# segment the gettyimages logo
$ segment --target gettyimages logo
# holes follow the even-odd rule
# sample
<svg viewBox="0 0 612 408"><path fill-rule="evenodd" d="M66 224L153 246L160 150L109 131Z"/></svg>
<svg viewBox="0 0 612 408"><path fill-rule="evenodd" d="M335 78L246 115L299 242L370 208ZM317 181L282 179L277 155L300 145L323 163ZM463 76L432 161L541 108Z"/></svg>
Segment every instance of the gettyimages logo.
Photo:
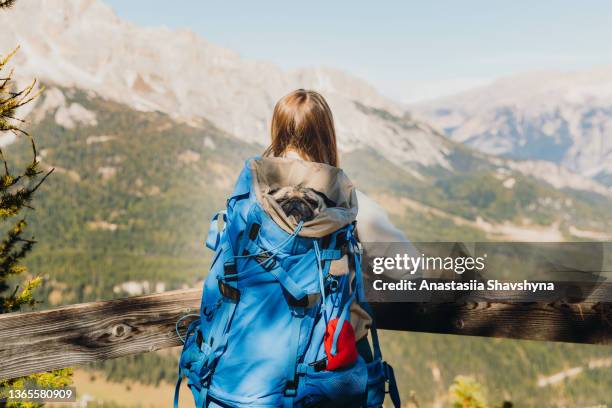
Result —
<svg viewBox="0 0 612 408"><path fill-rule="evenodd" d="M485 265L486 253L481 256L475 257L470 256L460 257L456 257L426 256L424 253L416 257L405 253L403 254L397 254L393 257L374 257L372 261L372 272L375 274L382 274L389 270L404 271L409 272L412 276L418 271L451 271L457 274L462 274L469 270L474 270L480 272L485 269Z"/></svg>

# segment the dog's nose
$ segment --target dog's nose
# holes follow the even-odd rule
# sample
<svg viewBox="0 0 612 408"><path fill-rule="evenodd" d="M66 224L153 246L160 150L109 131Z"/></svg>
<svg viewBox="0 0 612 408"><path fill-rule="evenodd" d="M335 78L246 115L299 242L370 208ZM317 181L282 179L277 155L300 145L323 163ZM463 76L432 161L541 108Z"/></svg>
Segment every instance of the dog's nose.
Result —
<svg viewBox="0 0 612 408"><path fill-rule="evenodd" d="M291 200L284 205L282 207L284 211L287 216L293 216L296 220L307 221L313 218L313 212L307 205L300 201L295 200Z"/></svg>
<svg viewBox="0 0 612 408"><path fill-rule="evenodd" d="M298 202L291 202L288 209L290 213L302 214L306 210L307 210L304 205Z"/></svg>

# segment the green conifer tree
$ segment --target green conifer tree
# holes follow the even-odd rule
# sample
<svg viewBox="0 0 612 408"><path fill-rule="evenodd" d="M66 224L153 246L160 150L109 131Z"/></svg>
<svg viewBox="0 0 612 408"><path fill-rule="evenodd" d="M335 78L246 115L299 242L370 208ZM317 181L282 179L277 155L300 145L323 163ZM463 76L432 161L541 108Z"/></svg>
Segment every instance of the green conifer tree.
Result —
<svg viewBox="0 0 612 408"><path fill-rule="evenodd" d="M51 172L43 172L39 170L34 139L22 128L24 121L16 116L17 110L37 97L43 89L35 91L36 80L32 81L29 85L20 90L14 90L12 78L13 72L5 73L5 66L17 51L17 49L0 59L0 135L14 134L14 136L27 137L31 143L32 159L24 168L17 171L12 171L5 157L4 152L0 148L0 158L3 168L3 172L0 176L0 222L4 225L11 225L0 245L0 313L18 311L23 305L33 305L35 302L32 291L41 283L40 277L33 277L21 286L17 285L11 290L10 282L27 273L27 269L22 263L27 254L31 251L35 243L33 237L25 237L27 224L22 212L31 208L31 202L35 193Z"/></svg>
<svg viewBox="0 0 612 408"><path fill-rule="evenodd" d="M0 175L0 225L9 229L0 243L0 313L14 312L27 305L33 306L36 302L33 295L33 290L41 284L41 278L37 276L27 277L28 272L22 262L36 242L33 237L27 235L27 224L22 212L32 209L31 203L35 193L52 171L43 172L39 168L34 140L24 128L24 120L17 116L18 109L31 102L42 92L42 88L37 89L37 81L33 80L30 84L19 90L14 83L12 70L7 72L6 67L11 58L16 54L18 48L5 56L0 56L0 136L26 137L30 142L32 153L32 160L19 170L12 170L1 148L0 159L3 168ZM71 383L72 372L70 368L13 379L0 379L0 387L22 388L30 382L42 387L61 387ZM14 5L15 0L0 0L0 11ZM10 403L5 406L35 407L40 405L33 403Z"/></svg>

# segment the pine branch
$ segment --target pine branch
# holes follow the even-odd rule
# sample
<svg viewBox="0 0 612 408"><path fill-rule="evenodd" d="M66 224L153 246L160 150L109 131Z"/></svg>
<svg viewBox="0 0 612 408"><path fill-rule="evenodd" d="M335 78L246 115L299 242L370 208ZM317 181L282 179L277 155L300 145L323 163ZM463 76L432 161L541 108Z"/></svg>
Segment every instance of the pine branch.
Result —
<svg viewBox="0 0 612 408"><path fill-rule="evenodd" d="M27 225L24 219L22 219L15 224L12 229L8 231L5 238L0 245L0 259L5 259L19 241L20 237L24 230Z"/></svg>

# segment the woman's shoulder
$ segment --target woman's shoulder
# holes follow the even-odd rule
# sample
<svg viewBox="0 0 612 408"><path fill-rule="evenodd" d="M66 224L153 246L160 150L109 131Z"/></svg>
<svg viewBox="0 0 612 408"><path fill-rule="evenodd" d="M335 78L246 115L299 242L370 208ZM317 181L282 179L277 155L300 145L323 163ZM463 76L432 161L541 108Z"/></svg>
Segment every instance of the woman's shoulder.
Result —
<svg viewBox="0 0 612 408"><path fill-rule="evenodd" d="M398 229L394 226L383 208L375 201L359 190L356 190L358 204L357 225L357 231L361 241L366 242L402 242L407 241L406 236Z"/></svg>
<svg viewBox="0 0 612 408"><path fill-rule="evenodd" d="M358 203L359 209L357 219L357 233L361 242L369 244L364 246L365 252L371 257L394 257L398 254L406 254L412 257L418 257L420 252L404 234L394 226L383 208L371 198L357 190ZM386 275L395 279L406 279L415 278L422 275L421 271L411 271L395 269L386 272Z"/></svg>

